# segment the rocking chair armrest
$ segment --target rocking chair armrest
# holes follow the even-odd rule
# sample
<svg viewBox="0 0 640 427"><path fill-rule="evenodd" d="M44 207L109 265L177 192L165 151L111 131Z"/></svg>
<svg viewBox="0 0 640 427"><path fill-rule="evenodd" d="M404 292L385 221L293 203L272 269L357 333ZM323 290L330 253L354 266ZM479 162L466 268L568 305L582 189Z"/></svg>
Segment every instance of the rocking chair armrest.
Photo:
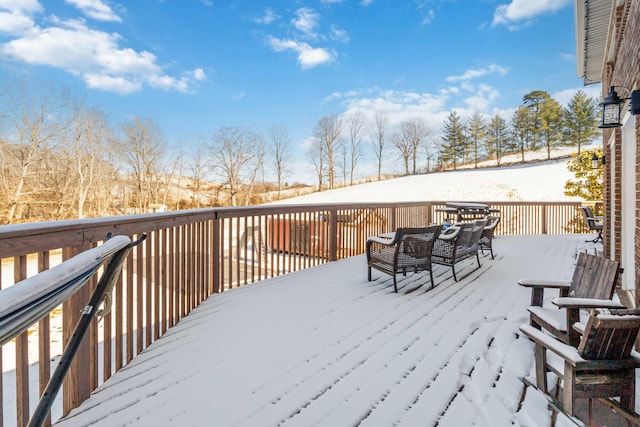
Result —
<svg viewBox="0 0 640 427"><path fill-rule="evenodd" d="M575 366L577 363L586 361L579 354L577 349L574 347L564 343L558 340L552 336L541 331L527 324L522 324L519 328L521 332L537 344L542 346L545 348L550 350Z"/></svg>
<svg viewBox="0 0 640 427"><path fill-rule="evenodd" d="M565 297L559 297L552 300L553 304L561 308L576 309L585 308L583 309L598 308L609 308L622 309L626 307L618 302L607 299L578 298Z"/></svg>
<svg viewBox="0 0 640 427"><path fill-rule="evenodd" d="M524 287L537 288L567 289L571 287L571 281L567 280L552 280L530 279L519 279L517 284Z"/></svg>

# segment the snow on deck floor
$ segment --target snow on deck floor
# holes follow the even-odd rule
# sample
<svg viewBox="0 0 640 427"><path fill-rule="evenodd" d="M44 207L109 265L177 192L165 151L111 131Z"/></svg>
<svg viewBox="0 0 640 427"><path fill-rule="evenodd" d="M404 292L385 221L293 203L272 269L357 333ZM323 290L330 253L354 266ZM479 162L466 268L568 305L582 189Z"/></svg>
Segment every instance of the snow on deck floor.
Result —
<svg viewBox="0 0 640 427"><path fill-rule="evenodd" d="M391 277L373 270L373 281L368 282L364 255L331 263L249 285L213 296L93 393L92 397L57 424L61 427L96 425L113 426L126 425L313 426L392 426L475 426L548 425L549 414L545 400L529 388L522 404L523 377L531 374L533 363L532 343L517 334L518 326L528 320L526 309L530 299L529 291L515 284L522 277L570 279L577 252L585 248L584 235L566 236L503 236L495 239L496 259L481 258L482 268L472 271L476 260L466 260L458 267L460 282L453 282L450 267L435 266L436 288L429 290L428 272L398 276L399 292L395 295Z"/></svg>

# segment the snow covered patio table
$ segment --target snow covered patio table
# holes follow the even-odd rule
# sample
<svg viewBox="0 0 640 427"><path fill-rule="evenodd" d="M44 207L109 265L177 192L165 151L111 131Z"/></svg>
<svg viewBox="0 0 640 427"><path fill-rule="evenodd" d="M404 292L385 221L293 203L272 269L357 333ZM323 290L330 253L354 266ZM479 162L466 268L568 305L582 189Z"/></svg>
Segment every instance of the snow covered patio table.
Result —
<svg viewBox="0 0 640 427"><path fill-rule="evenodd" d="M577 252L585 248L584 235L502 236L496 240L496 260L482 256L482 268L473 271L475 259L465 261L459 274L460 282L454 282L449 267L435 266L435 289L429 290L429 272L398 276L399 293L394 293L391 276L374 272L373 281L368 283L365 255L307 269L214 295L106 383L59 425L64 427L92 425L216 425L273 426L277 425L376 426L470 426L548 425L550 415L543 396L529 388L522 402L524 386L520 378L530 375L533 365L533 347L527 338L518 335L519 324L526 322L530 291L515 284L522 277L570 279Z"/></svg>

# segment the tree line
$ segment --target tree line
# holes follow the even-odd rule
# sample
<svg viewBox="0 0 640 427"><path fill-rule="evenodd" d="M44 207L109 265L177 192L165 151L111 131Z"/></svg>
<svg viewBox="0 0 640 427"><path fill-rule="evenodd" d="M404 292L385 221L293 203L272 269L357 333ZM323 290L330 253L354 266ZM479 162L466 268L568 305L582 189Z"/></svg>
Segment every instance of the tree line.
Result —
<svg viewBox="0 0 640 427"><path fill-rule="evenodd" d="M248 205L262 202L260 195L269 192L277 199L290 184L293 148L290 134L284 125L275 125L263 132L240 126L223 126L208 135L173 146L168 143L159 126L151 119L135 117L123 123L112 124L105 113L64 89L34 87L24 83L7 86L0 94L0 207L2 223L94 217L149 212L163 205L172 210L202 207ZM504 154L566 144L579 147L592 139L596 131L596 109L593 101L578 91L565 110L544 91L529 93L508 123L497 115L489 120L477 112L464 123L455 112L450 112L438 141L423 119L415 118L392 125L389 112L375 111L372 119L367 120L364 112L325 115L319 119L313 131L312 143L307 153L309 163L316 175L318 189L355 184L359 165L367 153L377 161L377 179L381 178L390 156L401 160L405 175L443 169L489 158L499 161Z"/></svg>
<svg viewBox="0 0 640 427"><path fill-rule="evenodd" d="M500 166L502 157L508 154L520 154L523 162L527 151L545 149L550 160L552 148L564 146L576 147L579 155L582 146L591 142L598 133L597 105L594 100L586 96L583 91L577 90L565 109L545 91L536 90L523 96L523 104L519 106L507 121L498 115L486 120L477 111L464 124L455 112L450 113L444 125L440 155L441 163L451 165L454 170L459 163L472 163L477 167L479 160L494 159Z"/></svg>
<svg viewBox="0 0 640 427"><path fill-rule="evenodd" d="M157 124L149 118L134 117L123 123L112 123L103 111L90 105L67 90L54 87L36 88L26 83L9 85L0 93L0 224L9 223L95 217L149 212L166 206L169 210L256 203L255 193L282 189L290 172L287 166L290 156L290 138L284 126L275 126L266 132L266 136L243 127L222 127L211 135L200 137L193 141L183 141L178 147L170 145ZM269 171L270 183L265 179L267 161L274 166Z"/></svg>
<svg viewBox="0 0 640 427"><path fill-rule="evenodd" d="M521 155L521 161L525 162L525 153L545 149L549 159L553 148L564 146L576 147L579 155L582 146L592 141L598 134L598 110L595 101L580 90L576 92L565 109L545 91L537 90L524 95L522 103L508 119L496 115L492 117L486 116L477 111L464 121L455 110L449 113L439 133L435 133L420 116L391 125L389 112L375 110L373 119L367 124L361 112L323 116L316 125L309 160L316 174L318 188L334 188L340 179L345 186L354 184L354 171L366 147L363 141L367 138L377 162L377 175L380 180L383 167L390 159L400 160L406 175L456 168L463 164L478 167L479 162L490 159L500 166L503 156L516 153Z"/></svg>

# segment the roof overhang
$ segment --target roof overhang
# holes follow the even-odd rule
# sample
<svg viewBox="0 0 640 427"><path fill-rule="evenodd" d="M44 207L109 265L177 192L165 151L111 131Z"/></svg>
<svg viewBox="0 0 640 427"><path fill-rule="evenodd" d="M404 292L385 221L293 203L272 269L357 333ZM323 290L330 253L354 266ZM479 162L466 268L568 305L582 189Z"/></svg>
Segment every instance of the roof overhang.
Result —
<svg viewBox="0 0 640 427"><path fill-rule="evenodd" d="M609 33L611 15L612 9L616 1L608 0L574 0L575 10L577 76L583 79L585 85L601 82L603 75L603 69L605 61L606 50Z"/></svg>

